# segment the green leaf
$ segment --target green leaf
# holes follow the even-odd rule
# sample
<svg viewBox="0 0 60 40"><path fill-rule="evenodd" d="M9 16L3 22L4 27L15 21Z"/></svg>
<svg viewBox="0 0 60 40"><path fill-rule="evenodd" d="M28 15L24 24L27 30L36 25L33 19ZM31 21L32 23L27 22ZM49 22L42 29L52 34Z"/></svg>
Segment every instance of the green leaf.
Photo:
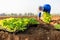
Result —
<svg viewBox="0 0 60 40"><path fill-rule="evenodd" d="M28 23L33 24L39 24L39 22L34 18L30 18L29 20L31 21Z"/></svg>
<svg viewBox="0 0 60 40"><path fill-rule="evenodd" d="M32 18L10 18L6 19L3 19L0 24L2 27L3 30L4 28L8 31L10 32L21 31L25 31L23 30L27 29L27 25L30 24L38 24L39 23L36 19ZM2 24L1 25L1 23L2 23Z"/></svg>
<svg viewBox="0 0 60 40"><path fill-rule="evenodd" d="M55 24L54 27L56 29L60 29L60 24Z"/></svg>

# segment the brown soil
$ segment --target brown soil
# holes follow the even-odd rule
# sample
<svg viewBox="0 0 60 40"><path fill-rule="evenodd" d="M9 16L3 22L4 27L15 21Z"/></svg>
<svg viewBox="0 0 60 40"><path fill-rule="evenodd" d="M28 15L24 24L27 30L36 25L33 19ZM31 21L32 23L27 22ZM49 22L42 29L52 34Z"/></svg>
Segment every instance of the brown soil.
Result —
<svg viewBox="0 0 60 40"><path fill-rule="evenodd" d="M54 20L49 24L44 24L42 23L36 26L31 27L25 31L23 32L19 31L21 32L14 33L10 33L5 31L0 31L0 40L60 40L60 31L58 31L53 28L53 24L58 21L59 23L60 20L56 20L52 19ZM4 19L4 17L0 17L0 19ZM37 19L40 23L41 21L40 19L40 21ZM38 17L33 17L36 18ZM56 18L58 17L53 17ZM5 18L7 18L6 16ZM9 18L9 17L8 16L8 18Z"/></svg>

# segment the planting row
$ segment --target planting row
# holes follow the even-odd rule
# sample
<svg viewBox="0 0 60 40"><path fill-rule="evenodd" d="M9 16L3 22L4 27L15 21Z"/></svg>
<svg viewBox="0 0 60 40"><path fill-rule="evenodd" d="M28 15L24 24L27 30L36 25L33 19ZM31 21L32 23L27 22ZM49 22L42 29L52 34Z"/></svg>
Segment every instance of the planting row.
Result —
<svg viewBox="0 0 60 40"><path fill-rule="evenodd" d="M39 24L39 22L34 18L5 18L7 19L0 20L0 28L1 30L5 30L9 32L13 32L20 31L25 31L23 30L27 29L28 25L31 24Z"/></svg>

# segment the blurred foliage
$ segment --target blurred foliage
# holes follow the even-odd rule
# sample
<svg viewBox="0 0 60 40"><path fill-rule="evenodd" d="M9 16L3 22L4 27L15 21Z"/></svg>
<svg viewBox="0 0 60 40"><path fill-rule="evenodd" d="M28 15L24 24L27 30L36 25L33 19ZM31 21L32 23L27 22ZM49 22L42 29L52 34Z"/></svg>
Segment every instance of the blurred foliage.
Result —
<svg viewBox="0 0 60 40"><path fill-rule="evenodd" d="M27 25L30 24L39 24L39 22L34 18L9 18L1 20L0 21L1 28L0 29L3 29L4 31L4 29L10 32L21 31L25 31L23 30L27 29Z"/></svg>

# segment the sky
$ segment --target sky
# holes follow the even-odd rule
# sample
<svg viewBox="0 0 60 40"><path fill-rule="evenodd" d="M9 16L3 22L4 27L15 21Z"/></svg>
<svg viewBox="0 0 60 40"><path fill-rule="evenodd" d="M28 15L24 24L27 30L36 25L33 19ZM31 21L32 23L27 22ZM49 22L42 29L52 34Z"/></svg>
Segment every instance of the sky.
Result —
<svg viewBox="0 0 60 40"><path fill-rule="evenodd" d="M38 13L38 8L39 6L43 6L45 4L50 4L51 6L51 12L52 14L55 13L59 14L60 12L60 7L59 3L60 5L60 0L0 0L0 13L26 13L31 12L35 14Z"/></svg>

